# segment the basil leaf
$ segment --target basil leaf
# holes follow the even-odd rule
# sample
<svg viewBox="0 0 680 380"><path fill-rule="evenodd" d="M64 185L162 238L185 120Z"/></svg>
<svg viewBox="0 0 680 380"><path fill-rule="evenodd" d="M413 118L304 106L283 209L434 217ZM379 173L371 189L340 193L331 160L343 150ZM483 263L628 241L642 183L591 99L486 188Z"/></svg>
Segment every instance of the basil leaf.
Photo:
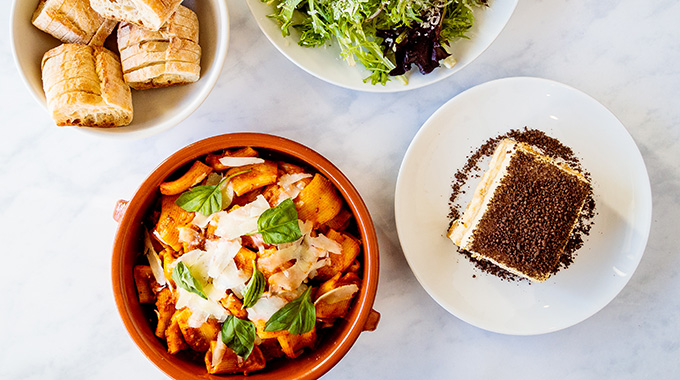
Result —
<svg viewBox="0 0 680 380"><path fill-rule="evenodd" d="M251 353L253 349L256 333L256 327L251 321L242 319L229 315L222 326L221 333L221 338L224 344L245 360Z"/></svg>
<svg viewBox="0 0 680 380"><path fill-rule="evenodd" d="M264 211L260 216L257 223L258 227L258 232L262 234L264 242L268 244L277 244L297 241L302 236L298 222L298 214L292 199L288 198L275 207Z"/></svg>
<svg viewBox="0 0 680 380"><path fill-rule="evenodd" d="M175 202L179 206L186 211L191 212L198 212L205 216L208 216L222 209L222 198L221 185L225 182L236 176L249 172L251 170L244 170L225 177L216 185L204 185L196 186L182 193Z"/></svg>
<svg viewBox="0 0 680 380"><path fill-rule="evenodd" d="M309 287L301 296L287 304L272 315L265 325L265 331L280 331L287 330L290 334L297 335L303 334L313 330L316 320L316 315L315 308L311 300L311 287Z"/></svg>
<svg viewBox="0 0 680 380"><path fill-rule="evenodd" d="M257 302L265 290L266 280L262 272L257 269L255 261L253 259L253 273L249 282L246 288L245 295L244 294L242 309L250 308Z"/></svg>
<svg viewBox="0 0 680 380"><path fill-rule="evenodd" d="M174 281L176 285L190 292L197 294L203 298L207 299L202 286L192 275L188 267L184 263L180 261L175 267L172 272L171 277Z"/></svg>

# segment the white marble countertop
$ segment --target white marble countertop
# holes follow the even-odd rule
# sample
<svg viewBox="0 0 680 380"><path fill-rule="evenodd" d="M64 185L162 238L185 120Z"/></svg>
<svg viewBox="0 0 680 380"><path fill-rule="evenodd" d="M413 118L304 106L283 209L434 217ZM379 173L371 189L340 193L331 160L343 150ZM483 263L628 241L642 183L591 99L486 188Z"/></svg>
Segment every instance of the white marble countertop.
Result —
<svg viewBox="0 0 680 380"><path fill-rule="evenodd" d="M134 141L105 139L68 128L57 128L24 86L13 63L8 37L0 39L0 101L3 136L0 140L0 226L2 246L0 284L0 379L164 379L164 375L141 354L125 331L114 304L110 282L110 256L116 225L111 216L116 199L129 199L145 176L168 155L189 143L213 135L237 131L256 131L282 135L307 145L329 158L351 179L366 201L376 224L381 251L380 281L375 307L383 316L376 332L363 333L346 357L324 377L328 379L486 379L490 378L657 379L680 377L680 296L680 256L674 243L680 220L680 3L672 0L521 1L504 32L478 60L450 78L426 88L395 94L360 93L339 88L314 78L285 59L261 34L243 1L227 0L232 19L229 55L215 90L195 113L177 127L154 137ZM401 159L415 133L430 115L450 98L477 84L507 76L536 76L560 81L593 96L617 115L639 146L649 171L653 197L653 223L646 252L632 280L611 303L588 320L556 333L525 337L499 335L473 327L446 312L426 294L414 277L402 253L395 230L393 201L395 183ZM9 0L4 2L0 30L8 31Z"/></svg>

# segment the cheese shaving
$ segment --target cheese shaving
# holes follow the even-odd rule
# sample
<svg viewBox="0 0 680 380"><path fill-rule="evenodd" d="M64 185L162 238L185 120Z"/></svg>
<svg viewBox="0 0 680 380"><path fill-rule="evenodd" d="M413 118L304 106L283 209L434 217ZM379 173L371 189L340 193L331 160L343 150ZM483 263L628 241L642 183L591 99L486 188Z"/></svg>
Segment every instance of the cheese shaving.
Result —
<svg viewBox="0 0 680 380"><path fill-rule="evenodd" d="M211 364L213 368L217 367L222 361L227 348L222 339L222 335L220 330L217 337L215 346L212 353Z"/></svg>
<svg viewBox="0 0 680 380"><path fill-rule="evenodd" d="M295 199L299 195L300 191L304 188L304 184L296 184L301 180L307 178L312 177L312 175L308 173L296 173L294 174L285 174L281 176L278 183L281 188L281 191L275 203L278 205L283 201L288 198Z"/></svg>
<svg viewBox="0 0 680 380"><path fill-rule="evenodd" d="M176 309L180 309L186 307L191 310L192 314L188 321L190 327L198 328L211 317L215 318L215 319L222 323L227 318L228 314L221 304L211 300L207 300L196 294L185 290L182 288L178 288L178 295L176 305Z"/></svg>
<svg viewBox="0 0 680 380"><path fill-rule="evenodd" d="M164 286L166 283L164 273L160 259L154 248L149 235L148 231L144 228L144 246L145 254L149 263L152 273L156 281L160 286Z"/></svg>
<svg viewBox="0 0 680 380"><path fill-rule="evenodd" d="M333 304L351 299L354 295L358 292L359 288L356 284L349 284L335 288L326 293L322 295L315 301L315 305L320 302L324 302L328 304Z"/></svg>
<svg viewBox="0 0 680 380"><path fill-rule="evenodd" d="M265 293L252 307L247 309L249 319L254 322L259 321L268 321L274 313L283 307L288 301L281 297Z"/></svg>
<svg viewBox="0 0 680 380"><path fill-rule="evenodd" d="M255 157L223 157L218 160L221 164L227 167L237 167L254 164L265 163L264 159L259 158Z"/></svg>
<svg viewBox="0 0 680 380"><path fill-rule="evenodd" d="M266 210L270 208L269 204L262 195L258 195L254 201L234 210L230 212L221 212L217 213L217 227L215 235L229 239L235 239L247 234L257 231L257 221L260 215Z"/></svg>

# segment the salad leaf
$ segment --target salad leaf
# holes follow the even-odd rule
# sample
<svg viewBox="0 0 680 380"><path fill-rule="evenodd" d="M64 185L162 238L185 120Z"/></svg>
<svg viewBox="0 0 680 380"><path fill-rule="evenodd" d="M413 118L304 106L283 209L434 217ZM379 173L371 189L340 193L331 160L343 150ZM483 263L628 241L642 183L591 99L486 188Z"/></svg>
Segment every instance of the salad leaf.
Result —
<svg viewBox="0 0 680 380"><path fill-rule="evenodd" d="M184 263L180 261L175 267L172 272L171 277L174 281L176 285L190 292L197 294L203 298L207 300L207 297L203 290L201 283L193 277L188 267Z"/></svg>
<svg viewBox="0 0 680 380"><path fill-rule="evenodd" d="M254 345L256 333L256 328L253 322L235 317L233 315L229 315L222 325L221 332L221 338L224 344L245 360L252 352Z"/></svg>
<svg viewBox="0 0 680 380"><path fill-rule="evenodd" d="M297 335L303 334L309 332L314 328L316 320L316 315L315 308L311 300L311 292L312 288L308 287L302 295L284 306L272 315L265 325L265 331L280 331L287 330L290 334Z"/></svg>
<svg viewBox="0 0 680 380"><path fill-rule="evenodd" d="M268 244L278 244L297 241L302 236L298 222L298 214L294 203L290 197L275 207L265 210L259 217L257 222L258 228L258 232L262 234L264 242Z"/></svg>
<svg viewBox="0 0 680 380"><path fill-rule="evenodd" d="M216 185L206 185L196 186L184 192L176 199L175 203L186 211L191 212L198 212L203 215L208 216L222 209L222 197L221 188L222 184L236 176L249 172L249 170L244 170L225 177Z"/></svg>
<svg viewBox="0 0 680 380"><path fill-rule="evenodd" d="M407 71L412 63L416 63L424 73L438 66L438 61L449 55L441 46L449 44L451 40L462 37L471 28L473 19L472 8L487 5L488 0L277 0L261 0L265 2L272 2L276 7L276 13L269 16L279 23L284 37L290 35L290 26L297 28L300 34L298 44L307 47L318 47L334 42L340 47L342 57L352 66L358 62L371 73L364 81L374 84L380 83L384 85L392 76ZM393 39L408 37L413 40L409 46L401 46L387 40L389 35ZM425 36L418 35L418 29L431 31ZM424 40L427 48L418 48Z"/></svg>
<svg viewBox="0 0 680 380"><path fill-rule="evenodd" d="M257 269L256 263L254 259L253 261L253 272L250 280L247 285L243 300L242 309L250 308L257 302L265 290L266 280L263 273Z"/></svg>

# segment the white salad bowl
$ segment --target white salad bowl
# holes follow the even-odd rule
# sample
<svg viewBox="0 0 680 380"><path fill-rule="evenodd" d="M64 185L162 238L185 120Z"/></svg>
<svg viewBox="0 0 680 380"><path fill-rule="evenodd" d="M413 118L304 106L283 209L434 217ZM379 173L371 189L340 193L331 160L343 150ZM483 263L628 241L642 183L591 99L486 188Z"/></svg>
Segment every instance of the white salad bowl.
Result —
<svg viewBox="0 0 680 380"><path fill-rule="evenodd" d="M290 36L283 37L278 22L267 16L274 13L275 9L270 3L259 0L245 0L263 33L280 52L299 67L317 78L338 86L354 90L373 92L396 92L414 89L438 82L456 73L472 62L488 48L501 32L509 20L519 0L489 0L489 7L474 9L475 22L467 34L469 38L457 40L452 43L450 51L457 62L452 68L439 67L429 74L421 75L415 67L406 73L408 80L407 84L393 77L386 85L366 83L362 80L371 74L359 64L351 66L341 58L339 48L335 42L327 47L308 48L297 45L299 34L295 28L290 28Z"/></svg>

